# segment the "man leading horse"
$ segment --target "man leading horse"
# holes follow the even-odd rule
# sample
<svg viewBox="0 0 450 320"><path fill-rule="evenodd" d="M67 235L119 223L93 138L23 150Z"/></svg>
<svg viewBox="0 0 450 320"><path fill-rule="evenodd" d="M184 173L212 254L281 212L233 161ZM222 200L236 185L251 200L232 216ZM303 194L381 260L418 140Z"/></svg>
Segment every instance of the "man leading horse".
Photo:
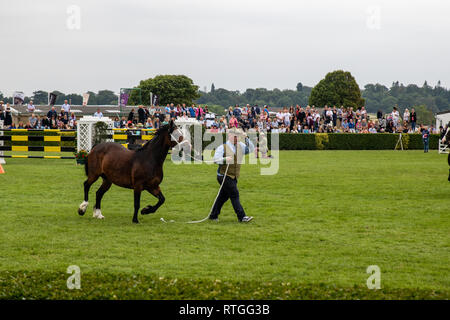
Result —
<svg viewBox="0 0 450 320"><path fill-rule="evenodd" d="M240 174L240 170L244 155L254 151L254 145L241 129L233 128L228 130L227 135L227 142L216 149L214 156L214 160L219 166L217 172L217 180L221 187L220 192L215 202L211 213L209 219L214 221L218 221L218 216L224 203L230 198L234 210L237 216L238 221L246 223L251 221L254 217L247 216L240 202L239 191L237 185ZM245 139L245 143L238 141L241 136Z"/></svg>

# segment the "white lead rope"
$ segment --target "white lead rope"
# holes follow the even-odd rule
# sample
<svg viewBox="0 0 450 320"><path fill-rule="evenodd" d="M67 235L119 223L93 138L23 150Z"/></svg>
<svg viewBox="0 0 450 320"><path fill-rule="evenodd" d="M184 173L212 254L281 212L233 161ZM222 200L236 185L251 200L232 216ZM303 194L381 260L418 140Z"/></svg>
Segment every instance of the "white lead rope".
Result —
<svg viewBox="0 0 450 320"><path fill-rule="evenodd" d="M217 160L208 160L196 159L196 158L191 156L191 155L186 153L186 154L191 160L198 161L205 163L209 163L212 164L217 162L217 161L225 159L225 157L221 159ZM177 146L181 145L185 143L188 143L191 150L192 150L192 147L189 142L190 141L184 140L181 142L177 142ZM172 140L173 138L175 142L176 140L176 138L171 134ZM197 154L199 154L194 150L194 155ZM202 156L201 153L200 156Z"/></svg>
<svg viewBox="0 0 450 320"><path fill-rule="evenodd" d="M229 166L229 163L227 163L227 166L224 174L224 178L221 184L218 192L212 206L208 215L204 218L200 220L196 221L190 221L184 223L192 224L197 223L201 223L205 221L209 218L211 214L215 204L224 184L228 170ZM188 156L193 160L198 161L200 161L206 163L215 163L219 160L212 160L210 161L206 160L196 159L189 154ZM162 217L161 216L160 220L165 223L169 222L172 223L177 221L171 220L167 221ZM186 139L181 142L177 142L177 145L180 145L186 142L189 143ZM178 141L178 139L171 134L171 136L174 141ZM220 160L226 160L225 156ZM195 154L195 149L194 152Z"/></svg>
<svg viewBox="0 0 450 320"><path fill-rule="evenodd" d="M224 177L218 192L212 206L208 215L204 218L200 220L196 221L189 221L184 223L192 224L197 223L201 223L205 221L209 218L211 214L218 197L221 191L223 186L226 179L227 172L229 167L229 164L227 164L227 166L223 177ZM167 223L168 221L166 221L162 216L160 219L160 220L165 223ZM174 222L175 222L174 220L170 220L169 222Z"/></svg>

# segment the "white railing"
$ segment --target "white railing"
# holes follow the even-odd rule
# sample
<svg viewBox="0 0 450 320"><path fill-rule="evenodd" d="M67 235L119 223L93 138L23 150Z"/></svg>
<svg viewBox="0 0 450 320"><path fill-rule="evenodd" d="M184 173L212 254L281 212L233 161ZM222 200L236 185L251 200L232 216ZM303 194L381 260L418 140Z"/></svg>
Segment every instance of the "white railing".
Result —
<svg viewBox="0 0 450 320"><path fill-rule="evenodd" d="M447 154L450 152L449 148L449 145L442 143L442 141L443 140L439 139L439 148L438 150L439 154Z"/></svg>
<svg viewBox="0 0 450 320"><path fill-rule="evenodd" d="M94 143L94 127L97 122L105 122L108 126L108 130L112 130L114 126L113 122L110 118L106 117L101 118L90 116L86 116L78 120L77 125L77 151L85 150L89 152L92 148ZM114 141L110 139L106 141Z"/></svg>

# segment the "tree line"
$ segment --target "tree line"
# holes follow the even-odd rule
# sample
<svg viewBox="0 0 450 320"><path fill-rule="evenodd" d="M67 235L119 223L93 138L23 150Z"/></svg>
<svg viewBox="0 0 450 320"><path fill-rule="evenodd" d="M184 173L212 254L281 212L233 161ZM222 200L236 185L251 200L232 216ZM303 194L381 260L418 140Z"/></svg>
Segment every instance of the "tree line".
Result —
<svg viewBox="0 0 450 320"><path fill-rule="evenodd" d="M200 91L201 97L195 102L203 104L224 106L224 108L238 104L243 105L248 104L261 106L266 105L279 108L299 105L304 107L308 105L314 105L317 107L322 107L326 104L339 107L343 104L347 107L352 105L355 109L359 106L364 106L369 113L375 113L380 110L384 113L391 112L393 107L396 106L401 110L408 109L419 106L424 107L432 113L443 111L450 110L450 90L443 87L439 83L434 87L429 86L426 81L421 87L414 84L404 85L397 81L393 83L390 88L380 84L367 84L362 91L355 93L355 99L359 102L346 101L342 94L333 102L332 96L328 102L326 102L327 95L334 95L321 86L317 85L316 93L311 100L311 93L313 88L305 86L300 90L281 90L277 89L269 90L264 88L254 89L248 89L244 92L228 90L221 88L212 90L208 93Z"/></svg>
<svg viewBox="0 0 450 320"><path fill-rule="evenodd" d="M442 111L450 110L450 90L442 87L440 81L433 87L429 85L426 80L421 87L414 84L405 85L397 81L392 83L390 88L380 84L367 84L362 91L362 96L365 100L366 109L370 112L377 112L379 109L385 112L391 110L393 106L397 106L401 109L410 108L414 106L424 106L429 110L434 113Z"/></svg>
<svg viewBox="0 0 450 320"><path fill-rule="evenodd" d="M302 83L298 83L295 90L289 89L281 90L276 88L271 90L265 88L247 89L243 92L226 90L227 89L221 88L216 89L212 83L210 92L199 91L201 97L195 103L211 105L219 105L225 108L231 106L248 104L261 106L268 105L272 107L288 107L292 105L294 106L298 104L303 106L307 106L312 87L303 86Z"/></svg>

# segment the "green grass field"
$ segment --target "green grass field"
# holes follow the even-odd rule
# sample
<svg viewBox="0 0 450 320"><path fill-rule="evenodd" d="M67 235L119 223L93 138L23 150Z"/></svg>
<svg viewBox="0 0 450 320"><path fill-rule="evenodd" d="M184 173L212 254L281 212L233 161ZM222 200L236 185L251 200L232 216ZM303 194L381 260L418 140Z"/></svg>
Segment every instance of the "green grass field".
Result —
<svg viewBox="0 0 450 320"><path fill-rule="evenodd" d="M0 174L0 298L21 298L193 299L448 299L450 295L450 187L446 157L434 151L428 154L418 151L282 151L280 155L280 169L276 176L262 176L257 165L244 165L239 183L241 201L247 214L256 217L250 224L238 224L230 203L224 205L219 223L186 224L181 222L201 219L208 214L219 187L215 179L216 165L176 165L169 161L164 164L165 176L161 188L167 201L154 215L140 216L140 225L132 225L133 191L113 186L103 199L102 210L105 220L92 219L92 210L99 181L91 189L88 213L82 217L78 216L77 209L83 198L84 167L75 165L75 160L7 159L6 174ZM81 269L81 290L68 290L66 285L68 265L78 265ZM369 290L366 285L368 265L379 265L381 272L381 290ZM145 193L141 201L142 206L156 203L156 199ZM177 223L161 223L161 218L173 220Z"/></svg>

